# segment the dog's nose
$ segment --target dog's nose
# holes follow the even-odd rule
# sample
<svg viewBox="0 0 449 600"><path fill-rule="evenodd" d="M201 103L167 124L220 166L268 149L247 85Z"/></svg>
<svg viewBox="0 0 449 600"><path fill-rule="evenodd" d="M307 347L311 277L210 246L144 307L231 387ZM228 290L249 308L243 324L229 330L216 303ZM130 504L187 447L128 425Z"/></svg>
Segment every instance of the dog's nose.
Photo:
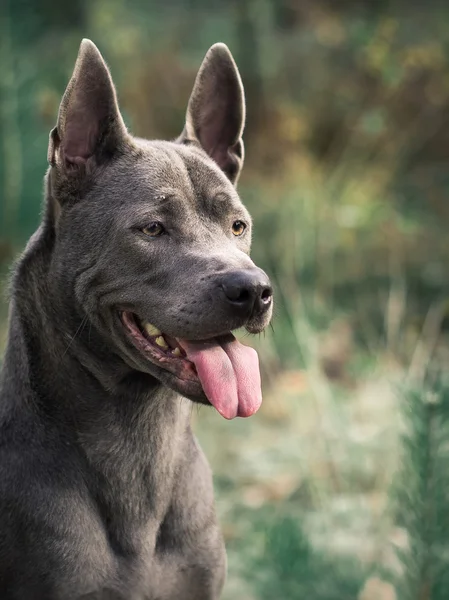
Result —
<svg viewBox="0 0 449 600"><path fill-rule="evenodd" d="M272 299L273 291L267 275L260 269L234 271L223 276L220 284L227 301L235 307L243 312L250 314L254 312L262 312L270 306Z"/></svg>

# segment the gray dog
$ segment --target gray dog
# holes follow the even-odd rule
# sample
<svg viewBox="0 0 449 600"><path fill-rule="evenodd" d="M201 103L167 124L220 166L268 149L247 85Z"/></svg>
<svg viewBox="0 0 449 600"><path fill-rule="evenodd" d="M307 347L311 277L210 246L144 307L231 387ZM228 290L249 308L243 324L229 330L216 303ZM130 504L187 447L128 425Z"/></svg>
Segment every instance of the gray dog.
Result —
<svg viewBox="0 0 449 600"><path fill-rule="evenodd" d="M262 403L257 353L238 342L230 332L244 326L251 334L264 330L272 315L272 290L267 276L249 259L251 221L234 188L243 162L244 95L238 70L226 45L216 44L209 50L200 69L189 102L185 127L180 137L172 142L143 140L129 135L120 114L110 73L94 43L84 39L70 83L61 103L57 124L50 134L43 220L17 264L13 276L9 337L0 384L0 599L5 600L217 600L225 580L226 556L215 514L211 472L190 428L191 401L211 405L226 419L251 416Z"/></svg>

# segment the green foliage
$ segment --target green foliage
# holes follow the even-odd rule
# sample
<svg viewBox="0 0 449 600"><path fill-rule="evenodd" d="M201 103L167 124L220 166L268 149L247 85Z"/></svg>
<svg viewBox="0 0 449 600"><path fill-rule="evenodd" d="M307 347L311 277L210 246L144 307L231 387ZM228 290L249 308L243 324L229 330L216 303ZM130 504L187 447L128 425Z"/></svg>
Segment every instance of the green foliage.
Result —
<svg viewBox="0 0 449 600"><path fill-rule="evenodd" d="M265 509L256 518L257 535L262 539L262 549L260 555L255 558L246 575L249 581L254 580L258 596L262 600L276 600L277 598L325 600L356 600L365 580L364 570L357 561L329 555L314 548L302 527L297 515L277 514Z"/></svg>
<svg viewBox="0 0 449 600"><path fill-rule="evenodd" d="M445 600L449 593L449 469L449 382L445 376L440 375L435 382L414 390L409 390L404 394L403 409L405 420L405 430L402 440L402 467L398 474L394 492L397 524L407 532L407 545L398 551L403 567L403 574L398 584L399 600Z"/></svg>

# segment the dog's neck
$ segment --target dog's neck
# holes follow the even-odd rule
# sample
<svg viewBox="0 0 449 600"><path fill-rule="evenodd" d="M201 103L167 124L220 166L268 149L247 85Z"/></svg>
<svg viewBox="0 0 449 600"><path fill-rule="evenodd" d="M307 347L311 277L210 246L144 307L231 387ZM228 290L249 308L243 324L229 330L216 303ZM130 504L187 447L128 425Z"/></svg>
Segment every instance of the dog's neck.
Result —
<svg viewBox="0 0 449 600"><path fill-rule="evenodd" d="M98 338L88 323L60 311L53 300L48 283L48 265L50 258L48 232L40 231L31 242L16 269L10 315L9 339L5 357L1 389L3 418L20 418L21 413L39 422L41 431L52 430L69 444L76 445L94 469L107 483L106 487L116 486L117 496L124 486L140 485L136 473L145 474L157 489L159 473L165 480L175 467L176 456L190 431L190 403L151 377L131 370L121 359ZM154 472L151 465L157 462L158 473Z"/></svg>

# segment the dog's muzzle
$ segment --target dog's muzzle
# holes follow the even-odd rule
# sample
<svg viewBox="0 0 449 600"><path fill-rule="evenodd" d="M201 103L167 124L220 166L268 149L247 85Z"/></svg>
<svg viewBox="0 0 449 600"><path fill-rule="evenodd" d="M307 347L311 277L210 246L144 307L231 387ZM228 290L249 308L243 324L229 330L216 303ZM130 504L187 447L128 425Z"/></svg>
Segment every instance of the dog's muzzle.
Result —
<svg viewBox="0 0 449 600"><path fill-rule="evenodd" d="M272 287L268 277L260 268L254 268L250 269L233 271L222 275L218 283L222 293L222 297L234 314L251 319L262 317L269 309L272 303L273 293Z"/></svg>

